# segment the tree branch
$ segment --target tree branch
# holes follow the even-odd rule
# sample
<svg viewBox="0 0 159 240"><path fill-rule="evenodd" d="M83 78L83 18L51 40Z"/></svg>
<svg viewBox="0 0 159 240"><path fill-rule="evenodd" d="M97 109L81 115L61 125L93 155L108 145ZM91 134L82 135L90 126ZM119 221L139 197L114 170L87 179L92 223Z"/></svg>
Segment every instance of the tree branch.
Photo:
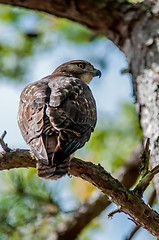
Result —
<svg viewBox="0 0 159 240"><path fill-rule="evenodd" d="M106 196L98 191L94 191L93 193L87 201L80 206L77 210L72 213L66 221L59 225L58 229L56 229L56 234L52 234L49 236L49 240L66 240L64 239L74 240L86 225L96 217L105 209L108 207L111 202L109 200ZM119 168L115 174L114 174L116 178L118 178L121 182L123 184L128 188L130 188L136 181L139 173L138 169L141 161L140 158L141 152L143 151L143 147L142 144L139 144L131 155L129 160L123 166Z"/></svg>
<svg viewBox="0 0 159 240"><path fill-rule="evenodd" d="M142 196L143 192L145 191L148 186L150 182L154 177L158 172L159 174L159 165L157 165L157 166L152 169L152 170L147 173L148 174L144 176L137 185L134 190L135 194L138 195Z"/></svg>
<svg viewBox="0 0 159 240"><path fill-rule="evenodd" d="M106 171L104 169L101 165L96 165L90 162L85 162L82 160L76 158L72 158L70 165L70 174L83 179L91 183L103 192L108 197L110 201L114 202L123 212L130 215L134 222L141 225L142 227L146 229L152 234L157 237L159 237L159 214L153 210L148 206L138 197L132 192L125 188L119 181L114 178ZM27 150L22 150L18 149L8 152L4 152L0 153L0 170L23 167L36 167L36 160L34 156Z"/></svg>
<svg viewBox="0 0 159 240"><path fill-rule="evenodd" d="M156 192L154 188L150 195L148 202L148 205L151 207L153 204L156 196ZM131 235L127 238L125 239L127 240L131 240L136 233L140 228L141 226L140 225L136 225L130 234Z"/></svg>
<svg viewBox="0 0 159 240"><path fill-rule="evenodd" d="M123 1L105 0L97 1L91 0L87 1L81 0L80 1L72 0L69 1L65 0L58 1L52 0L44 0L46 1L38 0L24 0L26 1L18 0L0 0L0 3L13 5L14 6L19 6L31 9L43 11L54 15L58 17L62 17L70 19L83 24L95 31L101 33L105 35L115 43L118 44L122 38L126 38L129 34L130 26L142 16L145 12L148 7L145 6L145 3L139 4L132 4L127 1L121 0Z"/></svg>
<svg viewBox="0 0 159 240"><path fill-rule="evenodd" d="M4 132L0 138L0 144L5 152L7 152L11 151L11 150L4 141L4 138L7 132L5 130Z"/></svg>

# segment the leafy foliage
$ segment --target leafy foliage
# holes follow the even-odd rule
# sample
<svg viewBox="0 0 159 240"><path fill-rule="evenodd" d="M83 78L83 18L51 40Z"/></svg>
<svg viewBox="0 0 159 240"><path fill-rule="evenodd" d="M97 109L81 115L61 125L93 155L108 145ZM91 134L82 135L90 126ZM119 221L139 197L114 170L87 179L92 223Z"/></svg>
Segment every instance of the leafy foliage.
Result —
<svg viewBox="0 0 159 240"><path fill-rule="evenodd" d="M60 212L60 208L58 204L53 200L52 193L48 189L43 181L38 178L33 169L27 170L11 170L8 175L8 172L4 172L1 174L2 188L0 191L0 239L44 239L48 233L52 233L52 226L56 224L57 220L54 217Z"/></svg>

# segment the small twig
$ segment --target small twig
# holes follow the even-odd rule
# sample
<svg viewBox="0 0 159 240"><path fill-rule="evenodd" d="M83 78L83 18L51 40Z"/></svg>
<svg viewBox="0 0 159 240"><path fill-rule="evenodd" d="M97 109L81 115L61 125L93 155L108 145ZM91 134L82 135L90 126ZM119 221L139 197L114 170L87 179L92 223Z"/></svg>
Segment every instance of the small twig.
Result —
<svg viewBox="0 0 159 240"><path fill-rule="evenodd" d="M129 68L125 68L127 69L122 69L121 72L123 74L131 73L131 69Z"/></svg>
<svg viewBox="0 0 159 240"><path fill-rule="evenodd" d="M153 189L152 194L151 192L148 202L148 204L151 208L153 204L156 196L156 191L157 190ZM130 236L124 240L131 240L132 238L141 227L138 223L134 228L130 234Z"/></svg>
<svg viewBox="0 0 159 240"><path fill-rule="evenodd" d="M137 185L134 190L134 193L141 197L142 197L143 193L149 184L152 179L154 175L153 171L150 171L149 168L150 151L149 147L150 143L150 139L148 138L146 142L146 145L141 157L141 163L139 167L139 171L142 177L138 184Z"/></svg>
<svg viewBox="0 0 159 240"><path fill-rule="evenodd" d="M141 157L141 164L139 168L140 173L142 177L146 176L149 171L149 167L150 151L149 147L150 145L150 138L148 138L146 142L146 144L145 148Z"/></svg>
<svg viewBox="0 0 159 240"><path fill-rule="evenodd" d="M115 215L113 214L120 213L121 212L121 208L117 208L116 210L112 211L108 214L108 218L111 218Z"/></svg>
<svg viewBox="0 0 159 240"><path fill-rule="evenodd" d="M140 225L136 225L130 234L130 236L124 240L131 240L132 238L135 234L140 228Z"/></svg>
<svg viewBox="0 0 159 240"><path fill-rule="evenodd" d="M150 182L157 173L159 173L159 165L157 165L157 166L152 169L152 170L148 172L146 176L142 178L133 191L134 191L135 194L139 196L142 196L143 192L145 191L148 186Z"/></svg>
<svg viewBox="0 0 159 240"><path fill-rule="evenodd" d="M8 132L4 131L0 139L0 144L5 152L10 152L11 150L8 146L4 141L4 137L5 137L7 133Z"/></svg>

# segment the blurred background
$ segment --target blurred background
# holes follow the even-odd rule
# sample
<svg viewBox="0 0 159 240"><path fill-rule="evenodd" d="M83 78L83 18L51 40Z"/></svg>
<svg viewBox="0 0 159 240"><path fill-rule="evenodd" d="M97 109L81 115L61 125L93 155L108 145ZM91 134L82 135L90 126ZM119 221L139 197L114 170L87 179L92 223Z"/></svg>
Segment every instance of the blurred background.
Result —
<svg viewBox="0 0 159 240"><path fill-rule="evenodd" d="M64 62L75 59L83 59L91 62L94 66L102 71L102 78L94 78L90 85L90 87L96 100L98 112L98 122L95 131L92 135L90 142L86 144L84 148L76 152L77 157L96 163L100 163L105 169L112 173L130 158L129 157L142 138L142 134L135 108L131 82L131 75L127 74L122 74L122 71L128 67L126 57L111 41L100 35L98 35L81 25L68 20L54 17L50 15L29 10L0 5L0 123L0 135L6 130L8 135L4 138L10 148L28 148L21 135L17 123L17 115L20 93L26 85L52 73L55 68ZM78 178L74 178L64 177L57 181L43 180L39 179L36 174L36 169L15 169L17 170L4 171L0 173L0 240L12 239L14 240L47 239L60 222L64 221L70 213L79 207L82 203L88 199L95 190L93 186ZM122 213L114 215L113 219L108 219L107 214L117 207L111 204L101 215L90 223L78 237L79 240L117 239L122 240L126 239L129 235L134 225L132 221L128 220L128 216ZM135 240L145 239L149 240L155 239L148 233L142 229L134 237ZM145 195L146 200L150 190L148 189Z"/></svg>

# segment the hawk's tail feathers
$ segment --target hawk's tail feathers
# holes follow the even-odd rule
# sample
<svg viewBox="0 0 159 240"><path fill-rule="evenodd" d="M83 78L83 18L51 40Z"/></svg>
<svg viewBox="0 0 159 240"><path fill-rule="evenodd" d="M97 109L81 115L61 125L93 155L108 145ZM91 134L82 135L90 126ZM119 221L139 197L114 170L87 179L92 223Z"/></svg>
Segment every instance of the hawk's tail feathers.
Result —
<svg viewBox="0 0 159 240"><path fill-rule="evenodd" d="M50 179L55 180L67 174L68 174L69 170L69 164L70 158L68 158L64 160L58 165L56 164L50 165L52 164L46 165L45 165L39 161L37 163L37 173L40 178L46 179Z"/></svg>

